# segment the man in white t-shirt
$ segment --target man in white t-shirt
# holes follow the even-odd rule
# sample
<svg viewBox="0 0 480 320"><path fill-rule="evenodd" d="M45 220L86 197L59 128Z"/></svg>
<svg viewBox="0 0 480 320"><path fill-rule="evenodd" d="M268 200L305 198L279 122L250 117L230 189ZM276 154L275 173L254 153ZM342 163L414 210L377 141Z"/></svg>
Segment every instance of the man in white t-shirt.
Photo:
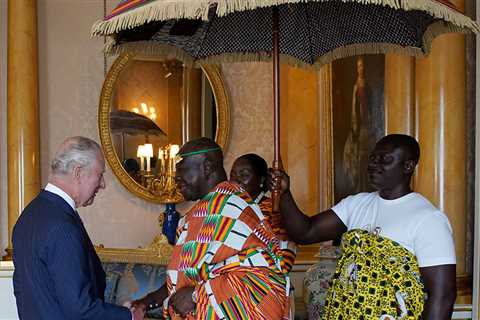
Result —
<svg viewBox="0 0 480 320"><path fill-rule="evenodd" d="M378 191L371 193L361 193L345 198L332 208L312 217L305 216L296 205L289 188L289 178L284 172L271 173L271 177L280 177L282 191L280 206L283 222L291 238L298 243L307 244L335 239L343 235L342 247L345 251L339 261L331 290L327 301L324 319L338 319L340 313L343 318L386 319L396 319L408 314L408 319L433 319L437 320L450 319L456 295L456 265L455 250L451 227L446 216L421 195L412 191L410 187L411 177L419 160L420 152L418 142L408 135L392 134L379 140L369 157L368 166L368 175L371 185ZM362 306L364 295L359 293L360 275L366 284L365 288L375 295L381 296L380 292L387 296L387 291L393 295L391 310L397 310L393 316L384 304L387 300L383 298L376 302L376 307ZM424 291L427 298L425 302L409 286L418 279L418 289ZM406 276L402 283L408 285L406 289L396 282L400 276ZM389 270L389 266L400 260L404 261L394 270ZM404 302L407 296L413 301ZM388 290L384 289L384 285L391 286ZM419 270L419 276L414 270Z"/></svg>

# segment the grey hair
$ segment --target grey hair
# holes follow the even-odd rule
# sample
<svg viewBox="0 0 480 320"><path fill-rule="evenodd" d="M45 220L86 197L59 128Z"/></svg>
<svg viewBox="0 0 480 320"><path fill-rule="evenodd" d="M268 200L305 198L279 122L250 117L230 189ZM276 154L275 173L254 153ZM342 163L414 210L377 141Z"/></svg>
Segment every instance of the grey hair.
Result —
<svg viewBox="0 0 480 320"><path fill-rule="evenodd" d="M97 142L85 137L75 136L66 139L60 147L51 163L51 169L53 174L69 174L75 166L86 167L90 166L97 158L99 151L101 154L101 149Z"/></svg>

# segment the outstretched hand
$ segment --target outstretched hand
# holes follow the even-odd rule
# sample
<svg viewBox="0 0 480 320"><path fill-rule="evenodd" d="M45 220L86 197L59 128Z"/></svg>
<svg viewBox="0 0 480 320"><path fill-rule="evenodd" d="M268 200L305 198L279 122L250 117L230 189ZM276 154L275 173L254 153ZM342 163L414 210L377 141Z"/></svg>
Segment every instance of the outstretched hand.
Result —
<svg viewBox="0 0 480 320"><path fill-rule="evenodd" d="M143 320L146 312L146 304L144 303L140 300L135 300L137 301L127 301L123 303L123 306L129 308L132 315L132 319L135 320Z"/></svg>
<svg viewBox="0 0 480 320"><path fill-rule="evenodd" d="M280 190L280 194L283 195L285 192L289 191L290 185L290 179L288 175L282 170L276 170L272 168L269 168L268 172L267 181L267 185L270 191L272 191L275 189Z"/></svg>
<svg viewBox="0 0 480 320"><path fill-rule="evenodd" d="M146 312L147 306L147 305L144 301L140 300L136 300L131 302L130 309L140 309L144 311L142 312Z"/></svg>
<svg viewBox="0 0 480 320"><path fill-rule="evenodd" d="M132 314L132 319L135 320L143 320L145 316L145 309L141 308L137 308L132 306L130 309L130 310Z"/></svg>

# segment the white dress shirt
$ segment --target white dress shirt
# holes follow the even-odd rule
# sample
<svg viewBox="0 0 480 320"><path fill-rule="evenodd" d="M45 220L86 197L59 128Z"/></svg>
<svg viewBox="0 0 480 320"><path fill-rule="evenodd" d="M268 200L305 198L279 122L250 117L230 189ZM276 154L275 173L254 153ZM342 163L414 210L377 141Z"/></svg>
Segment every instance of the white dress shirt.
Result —
<svg viewBox="0 0 480 320"><path fill-rule="evenodd" d="M72 208L75 212L76 209L74 200L65 192L63 190L56 186L50 183L48 183L45 188L45 190L55 194L59 196L65 200Z"/></svg>

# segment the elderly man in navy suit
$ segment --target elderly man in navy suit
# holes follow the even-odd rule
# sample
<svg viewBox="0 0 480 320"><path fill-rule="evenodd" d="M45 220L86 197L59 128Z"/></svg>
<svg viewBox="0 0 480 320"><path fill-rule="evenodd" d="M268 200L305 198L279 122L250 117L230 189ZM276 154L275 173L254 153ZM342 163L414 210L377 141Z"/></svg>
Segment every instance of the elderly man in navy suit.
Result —
<svg viewBox="0 0 480 320"><path fill-rule="evenodd" d="M105 189L104 173L105 163L101 149L97 143L85 137L72 137L64 140L51 164L51 175L48 184L25 209L16 223L13 233L14 288L19 316L23 320L81 320L132 320L143 319L143 311L110 304L104 302L105 274L90 239L76 210L78 207L91 205L100 189Z"/></svg>

